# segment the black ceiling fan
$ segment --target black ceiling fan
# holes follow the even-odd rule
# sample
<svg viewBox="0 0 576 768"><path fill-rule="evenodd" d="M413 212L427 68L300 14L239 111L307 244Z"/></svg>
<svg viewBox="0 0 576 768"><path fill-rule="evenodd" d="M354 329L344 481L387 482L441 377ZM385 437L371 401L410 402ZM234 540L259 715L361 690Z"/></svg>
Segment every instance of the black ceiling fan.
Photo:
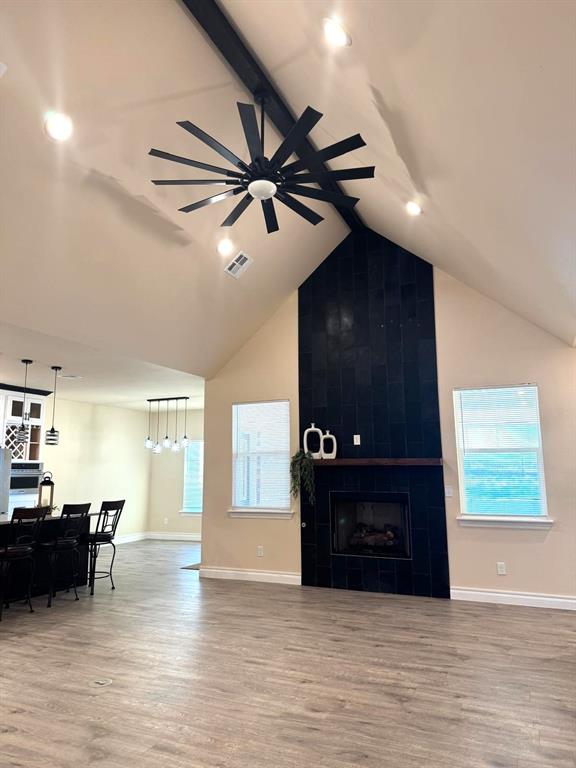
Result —
<svg viewBox="0 0 576 768"><path fill-rule="evenodd" d="M221 175L221 179L187 179L151 180L154 185L216 185L233 187L226 191L179 208L183 212L190 212L245 192L245 195L222 223L222 227L231 227L255 199L260 200L268 233L279 230L273 198L279 201L314 225L323 220L321 216L293 196L301 196L330 203L338 207L353 208L359 199L338 192L303 185L343 180L370 178L374 176L374 166L328 171L323 166L324 162L366 145L358 133L284 166L289 157L300 148L309 133L323 115L310 107L305 110L270 159L264 155L264 103L262 99L260 126L259 130L256 111L252 104L237 103L251 160L248 164L208 134L189 121L178 121L179 125L218 153L238 170L233 171L155 149L150 149L150 155Z"/></svg>

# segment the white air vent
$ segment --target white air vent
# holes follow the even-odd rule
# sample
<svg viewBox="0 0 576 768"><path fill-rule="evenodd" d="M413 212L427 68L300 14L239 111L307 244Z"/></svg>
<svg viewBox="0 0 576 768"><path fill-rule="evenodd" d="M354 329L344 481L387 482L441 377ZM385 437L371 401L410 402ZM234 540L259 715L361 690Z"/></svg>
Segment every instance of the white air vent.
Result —
<svg viewBox="0 0 576 768"><path fill-rule="evenodd" d="M250 266L253 260L246 254L240 251L235 258L225 267L225 272L227 273L236 279L238 279L243 272Z"/></svg>

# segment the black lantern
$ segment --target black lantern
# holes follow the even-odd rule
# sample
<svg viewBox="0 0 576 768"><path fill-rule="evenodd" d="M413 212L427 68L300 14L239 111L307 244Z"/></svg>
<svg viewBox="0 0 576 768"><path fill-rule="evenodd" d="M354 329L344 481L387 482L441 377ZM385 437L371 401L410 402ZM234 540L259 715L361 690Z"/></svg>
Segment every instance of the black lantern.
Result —
<svg viewBox="0 0 576 768"><path fill-rule="evenodd" d="M54 485L51 472L45 472L39 486L38 507L49 507L51 511L53 509Z"/></svg>

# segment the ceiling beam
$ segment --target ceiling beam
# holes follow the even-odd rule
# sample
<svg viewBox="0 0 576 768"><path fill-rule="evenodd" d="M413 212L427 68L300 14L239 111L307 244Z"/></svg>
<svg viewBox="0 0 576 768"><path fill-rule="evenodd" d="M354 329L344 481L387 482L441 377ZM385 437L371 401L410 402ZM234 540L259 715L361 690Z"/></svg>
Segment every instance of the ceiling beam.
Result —
<svg viewBox="0 0 576 768"><path fill-rule="evenodd" d="M267 73L243 40L216 0L181 0L243 84L257 101L261 93L265 95L266 115L284 138L296 122L296 117ZM335 209L349 227L354 230L366 227L356 209ZM301 145L297 154L303 156L316 152L317 148L308 137ZM324 190L345 194L340 184L334 181L319 182L319 186ZM329 170L323 163L322 170Z"/></svg>

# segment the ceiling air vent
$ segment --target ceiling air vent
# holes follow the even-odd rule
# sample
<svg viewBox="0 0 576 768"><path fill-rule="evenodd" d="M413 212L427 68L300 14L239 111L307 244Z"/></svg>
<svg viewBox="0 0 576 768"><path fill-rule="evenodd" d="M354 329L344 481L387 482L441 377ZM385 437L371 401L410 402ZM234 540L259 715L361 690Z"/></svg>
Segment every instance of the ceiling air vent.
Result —
<svg viewBox="0 0 576 768"><path fill-rule="evenodd" d="M250 266L253 260L246 254L240 251L236 256L225 268L225 272L227 273L236 279L238 279L243 272Z"/></svg>

